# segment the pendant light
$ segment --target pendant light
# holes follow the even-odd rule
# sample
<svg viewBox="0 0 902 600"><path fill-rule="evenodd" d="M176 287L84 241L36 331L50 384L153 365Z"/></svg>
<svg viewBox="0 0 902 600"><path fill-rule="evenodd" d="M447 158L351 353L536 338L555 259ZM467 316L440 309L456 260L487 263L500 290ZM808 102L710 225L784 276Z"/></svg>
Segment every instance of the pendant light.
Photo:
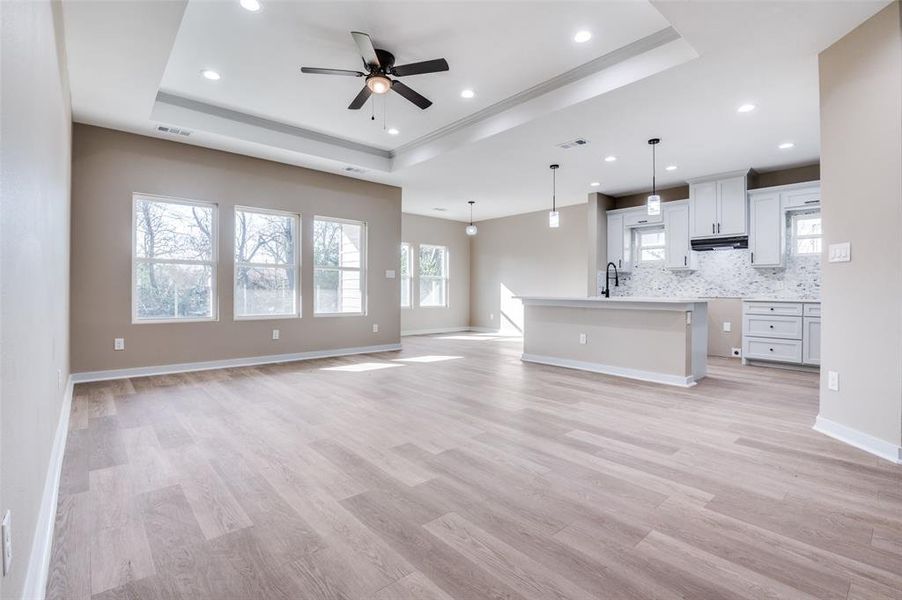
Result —
<svg viewBox="0 0 902 600"><path fill-rule="evenodd" d="M559 213L556 209L556 171L560 166L557 164L551 164L550 168L553 174L553 186L552 209L549 213L549 228L558 228L560 223Z"/></svg>
<svg viewBox="0 0 902 600"><path fill-rule="evenodd" d="M656 184L655 173L656 169L655 156L655 146L662 141L658 138L653 138L648 140L648 144L651 145L653 154L653 178L652 176L653 185L652 194L647 197L647 216L657 216L661 214L661 198L656 192Z"/></svg>
<svg viewBox="0 0 902 600"><path fill-rule="evenodd" d="M465 231L468 236L475 236L477 233L477 227L473 224L473 220L472 213L475 201L470 200L468 203L470 207L470 220L469 224L466 228Z"/></svg>

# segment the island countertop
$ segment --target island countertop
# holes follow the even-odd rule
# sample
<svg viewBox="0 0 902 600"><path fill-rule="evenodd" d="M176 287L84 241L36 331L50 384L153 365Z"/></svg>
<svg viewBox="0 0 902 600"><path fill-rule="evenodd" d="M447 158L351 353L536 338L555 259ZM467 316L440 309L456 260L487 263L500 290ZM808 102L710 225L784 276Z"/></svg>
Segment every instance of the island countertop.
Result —
<svg viewBox="0 0 902 600"><path fill-rule="evenodd" d="M516 296L524 305L573 307L580 308L600 308L642 310L659 310L692 311L699 305L707 305L707 300L696 298L637 297L627 296L620 296L608 298L601 296L574 297L534 296Z"/></svg>

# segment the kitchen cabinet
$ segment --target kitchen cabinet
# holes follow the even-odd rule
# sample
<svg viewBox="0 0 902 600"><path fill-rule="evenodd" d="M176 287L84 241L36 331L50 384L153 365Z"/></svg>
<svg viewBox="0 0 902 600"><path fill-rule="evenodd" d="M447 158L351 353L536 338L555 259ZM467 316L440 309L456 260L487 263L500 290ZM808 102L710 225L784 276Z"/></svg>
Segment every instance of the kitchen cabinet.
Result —
<svg viewBox="0 0 902 600"><path fill-rule="evenodd" d="M760 361L766 363L781 363L785 365L816 366L820 365L820 303L771 300L744 300L743 305L742 360L744 365L751 361Z"/></svg>
<svg viewBox="0 0 902 600"><path fill-rule="evenodd" d="M753 267L783 267L785 250L785 219L782 207L780 194L775 192L767 193L758 193L750 192L749 197L749 216L750 225L749 240L750 260Z"/></svg>
<svg viewBox="0 0 902 600"><path fill-rule="evenodd" d="M647 215L647 210L644 206L625 210L623 214L625 228L641 227L653 224L658 224L662 222L662 214L652 215Z"/></svg>
<svg viewBox="0 0 902 600"><path fill-rule="evenodd" d="M696 268L695 252L690 249L690 241L689 237L690 227L689 206L687 200L664 203L662 211L665 233L665 267L670 270L692 270Z"/></svg>
<svg viewBox="0 0 902 600"><path fill-rule="evenodd" d="M820 318L804 317L803 336L803 344L802 363L809 365L820 365L820 349L821 341Z"/></svg>
<svg viewBox="0 0 902 600"><path fill-rule="evenodd" d="M630 238L629 231L624 227L624 213L613 213L609 212L607 215L607 260L614 263L620 272L626 272L630 270L630 257L629 252ZM602 266L606 268L606 263Z"/></svg>
<svg viewBox="0 0 902 600"><path fill-rule="evenodd" d="M781 193L781 197L784 209L803 208L819 208L820 202L820 190L819 181L812 184L807 184L803 186L792 189L787 189Z"/></svg>
<svg viewBox="0 0 902 600"><path fill-rule="evenodd" d="M746 172L729 174L707 179L690 181L690 239L745 236L748 232L748 208Z"/></svg>

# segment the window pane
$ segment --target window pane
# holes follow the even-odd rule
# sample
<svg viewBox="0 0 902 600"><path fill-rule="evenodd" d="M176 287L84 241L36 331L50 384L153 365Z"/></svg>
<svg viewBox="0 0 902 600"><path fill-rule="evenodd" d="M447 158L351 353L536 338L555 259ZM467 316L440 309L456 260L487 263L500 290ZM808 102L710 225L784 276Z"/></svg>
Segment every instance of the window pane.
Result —
<svg viewBox="0 0 902 600"><path fill-rule="evenodd" d="M665 243L665 234L663 230L659 231L647 232L640 233L640 242L643 247L648 246L663 246Z"/></svg>
<svg viewBox="0 0 902 600"><path fill-rule="evenodd" d="M446 256L445 248L440 246L432 246L422 245L419 251L419 273L421 277L443 277L446 272L445 258Z"/></svg>
<svg viewBox="0 0 902 600"><path fill-rule="evenodd" d="M356 270L348 271L326 268L316 268L314 274L314 302L315 312L322 313L357 313L362 312L362 299L361 272Z"/></svg>
<svg viewBox="0 0 902 600"><path fill-rule="evenodd" d="M136 268L137 296L137 318L150 320L159 319L187 319L212 318L212 267L207 265L192 265L137 263Z"/></svg>
<svg viewBox="0 0 902 600"><path fill-rule="evenodd" d="M796 239L796 246L797 254L821 254L821 238L809 238L805 239Z"/></svg>
<svg viewBox="0 0 902 600"><path fill-rule="evenodd" d="M341 224L341 243L340 266L345 267L349 267L360 268L362 255L361 240L362 227L360 225L348 224Z"/></svg>
<svg viewBox="0 0 902 600"><path fill-rule="evenodd" d="M329 267L337 266L359 268L362 260L362 236L363 226L359 224L343 223L317 219L314 223L314 262L316 266Z"/></svg>
<svg viewBox="0 0 902 600"><path fill-rule="evenodd" d="M153 258L209 261L213 259L212 227L213 219L213 207L139 199L135 204L136 234L136 256L143 258Z"/></svg>
<svg viewBox="0 0 902 600"><path fill-rule="evenodd" d="M235 307L237 316L296 315L296 291L295 272L293 267L247 267L239 266L236 272Z"/></svg>
<svg viewBox="0 0 902 600"><path fill-rule="evenodd" d="M401 244L400 271L401 277L409 277L411 269L410 266L410 246L407 244Z"/></svg>
<svg viewBox="0 0 902 600"><path fill-rule="evenodd" d="M430 307L446 305L445 297L446 281L441 278L421 278L420 283L420 306Z"/></svg>
<svg viewBox="0 0 902 600"><path fill-rule="evenodd" d="M644 248L641 250L640 261L644 262L649 261L663 261L665 257L665 248Z"/></svg>
<svg viewBox="0 0 902 600"><path fill-rule="evenodd" d="M238 209L236 213L235 234L235 245L236 261L243 262L286 265L295 263L296 233L296 219L290 215L271 214Z"/></svg>
<svg viewBox="0 0 902 600"><path fill-rule="evenodd" d="M811 218L797 218L796 223L796 234L801 236L816 235L822 235L821 222L821 217L813 217Z"/></svg>

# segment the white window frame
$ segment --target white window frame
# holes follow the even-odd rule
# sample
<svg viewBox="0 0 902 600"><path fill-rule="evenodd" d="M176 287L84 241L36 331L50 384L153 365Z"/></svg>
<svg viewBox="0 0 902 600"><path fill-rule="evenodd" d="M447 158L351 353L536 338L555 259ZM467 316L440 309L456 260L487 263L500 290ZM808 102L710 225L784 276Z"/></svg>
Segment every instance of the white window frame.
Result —
<svg viewBox="0 0 902 600"><path fill-rule="evenodd" d="M131 242L131 310L132 324L141 325L152 324L214 322L219 321L218 267L219 244L218 219L218 203L201 201L143 193L133 193L132 197ZM160 259L138 258L137 253L137 205L138 201L144 201L192 206L198 206L212 209L211 230L211 261L172 259ZM177 264L204 265L211 267L211 317L194 318L138 319L137 268L138 263Z"/></svg>
<svg viewBox="0 0 902 600"><path fill-rule="evenodd" d="M239 262L237 254L237 247L233 247L233 320L267 320L302 318L301 272L302 248L301 242L302 234L301 230L302 218L301 214L288 211L240 205L235 205L233 213L233 245L238 224L237 213L240 211L263 214L268 214L292 218L294 222L295 232L294 248L295 264L255 263ZM294 314L270 315L238 315L237 310L238 303L235 299L238 294L238 271L241 266L256 268L282 268L293 267L294 271L296 287L294 291L295 299L295 310Z"/></svg>
<svg viewBox="0 0 902 600"><path fill-rule="evenodd" d="M417 247L417 304L418 308L434 309L439 309L450 308L450 250L448 246L436 244L419 244ZM419 271L420 253L423 248L440 248L443 252L443 263L445 267L443 277L428 276L424 277ZM424 279L444 279L444 304L424 305L421 303L420 292L422 281Z"/></svg>
<svg viewBox="0 0 902 600"><path fill-rule="evenodd" d="M666 230L663 226L658 227L653 227L635 228L635 235L636 257L636 264L653 264L664 263L666 259L666 239L667 235ZM642 246L642 233L656 233L664 233L664 242L658 245ZM652 259L642 260L642 254L643 249L660 249L665 251L665 257L658 259Z"/></svg>
<svg viewBox="0 0 902 600"><path fill-rule="evenodd" d="M313 219L314 228L317 220L333 222L344 224L359 225L361 229L361 256L360 267L318 267L315 262L316 258L313 252L313 273L314 288L312 292L314 296L313 305L314 318L353 317L367 316L368 303L367 282L368 248L368 225L366 221L315 215ZM334 269L338 271L359 271L361 284L361 312L344 312L324 313L316 311L315 288L315 276L317 269Z"/></svg>
<svg viewBox="0 0 902 600"><path fill-rule="evenodd" d="M821 219L822 232L816 235L810 234L801 235L797 233L797 222L800 220L815 219L813 218L822 219L820 212L815 213L810 212L806 213L800 213L792 215L791 220L791 234L790 238L792 255L797 256L820 256L823 252L823 227ZM816 253L808 252L798 252L798 240L821 239L821 252Z"/></svg>
<svg viewBox="0 0 902 600"><path fill-rule="evenodd" d="M408 275L406 278L402 275L403 270L399 268L399 277L402 291L406 280L408 291L408 305L401 304L401 309L410 309L414 307L414 294L415 292L413 282L415 277L414 272L414 245L407 242L401 242L401 250L405 247L407 248L408 263ZM403 292L401 297L403 300Z"/></svg>

